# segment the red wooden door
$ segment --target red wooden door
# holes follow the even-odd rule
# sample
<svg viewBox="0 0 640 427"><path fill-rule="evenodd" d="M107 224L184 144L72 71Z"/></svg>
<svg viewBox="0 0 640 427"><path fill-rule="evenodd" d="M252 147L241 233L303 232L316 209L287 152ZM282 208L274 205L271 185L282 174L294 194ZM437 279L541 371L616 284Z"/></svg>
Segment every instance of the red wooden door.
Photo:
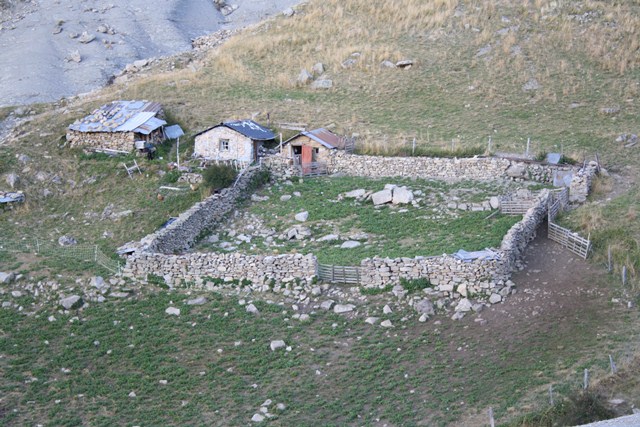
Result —
<svg viewBox="0 0 640 427"><path fill-rule="evenodd" d="M309 146L302 146L302 151L301 162L303 173L304 174L305 174L309 172L311 168L312 158L313 157L312 152L313 148Z"/></svg>

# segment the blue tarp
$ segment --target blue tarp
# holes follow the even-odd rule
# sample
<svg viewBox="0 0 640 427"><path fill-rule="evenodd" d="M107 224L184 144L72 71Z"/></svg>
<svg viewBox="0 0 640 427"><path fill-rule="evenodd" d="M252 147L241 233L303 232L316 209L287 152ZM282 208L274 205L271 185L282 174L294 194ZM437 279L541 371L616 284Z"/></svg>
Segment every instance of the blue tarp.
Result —
<svg viewBox="0 0 640 427"><path fill-rule="evenodd" d="M489 249L479 251L475 251L469 252L461 249L452 256L465 262L470 262L475 259L496 260L500 259L499 253Z"/></svg>

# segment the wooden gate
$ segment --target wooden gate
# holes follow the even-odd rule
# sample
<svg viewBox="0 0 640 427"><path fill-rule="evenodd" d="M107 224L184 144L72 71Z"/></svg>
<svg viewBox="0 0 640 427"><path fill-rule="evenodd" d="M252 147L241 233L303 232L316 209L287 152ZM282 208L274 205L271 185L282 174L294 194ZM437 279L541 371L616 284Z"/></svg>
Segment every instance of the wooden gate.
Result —
<svg viewBox="0 0 640 427"><path fill-rule="evenodd" d="M550 221L548 223L548 238L560 244L565 247L570 251L580 256L585 259L588 257L590 246L590 240L582 237L568 229L562 227Z"/></svg>
<svg viewBox="0 0 640 427"><path fill-rule="evenodd" d="M339 266L318 264L318 278L322 281L333 283L348 284L360 284L360 268L352 266Z"/></svg>

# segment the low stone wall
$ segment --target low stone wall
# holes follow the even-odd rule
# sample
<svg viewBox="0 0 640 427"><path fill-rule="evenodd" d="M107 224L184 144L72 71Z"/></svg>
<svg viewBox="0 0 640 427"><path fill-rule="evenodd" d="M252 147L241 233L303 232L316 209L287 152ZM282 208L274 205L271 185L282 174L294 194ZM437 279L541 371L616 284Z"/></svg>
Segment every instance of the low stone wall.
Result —
<svg viewBox="0 0 640 427"><path fill-rule="evenodd" d="M135 133L131 132L81 132L68 130L66 136L67 141L69 141L71 147L77 147L77 146L94 148L121 151L131 152L134 148Z"/></svg>
<svg viewBox="0 0 640 427"><path fill-rule="evenodd" d="M125 276L138 277L144 277L150 274L164 277L167 283L178 286L185 282L193 282L201 280L207 277L224 279L229 282L246 280L250 281L252 286L269 286L273 284L299 283L310 284L316 273L317 260L313 255L287 254L272 256L255 256L236 253L192 253L181 255L170 255L154 253L139 252L130 257L124 270Z"/></svg>
<svg viewBox="0 0 640 427"><path fill-rule="evenodd" d="M223 189L219 194L215 194L196 204L180 215L177 220L168 226L145 237L141 240L142 251L154 253L153 252L169 254L183 251L189 249L202 234L224 220L227 215L235 208L237 200L246 195L247 190L255 176L261 171L260 167L247 169L239 179L235 187Z"/></svg>
<svg viewBox="0 0 640 427"><path fill-rule="evenodd" d="M500 248L497 252L499 259L493 260L476 259L470 262L465 262L449 255L433 257L400 258L396 259L382 258L365 259L361 263L361 276L364 287L373 288L380 288L390 284L395 285L399 283L401 278L408 279L428 278L435 289L451 297L472 295L488 297L496 293L502 293L506 285L508 277L524 254L525 247L535 236L538 228L545 218L549 201L550 194L548 190L542 190L536 198L532 206L518 223L509 230L504 237Z"/></svg>
<svg viewBox="0 0 640 427"><path fill-rule="evenodd" d="M358 176L375 178L398 177L467 180L523 179L546 183L553 183L555 171L571 171L575 167L564 165L551 165L533 162L525 162L493 157L455 158L401 157L387 157L351 154L338 150L332 151L327 164L329 173L343 173L350 176ZM263 158L263 164L271 169L273 175L285 179L297 176L298 172L293 166L292 160L278 155Z"/></svg>
<svg viewBox="0 0 640 427"><path fill-rule="evenodd" d="M590 192L593 178L596 176L598 169L598 164L592 161L576 173L574 175L570 184L569 198L569 202L584 203Z"/></svg>

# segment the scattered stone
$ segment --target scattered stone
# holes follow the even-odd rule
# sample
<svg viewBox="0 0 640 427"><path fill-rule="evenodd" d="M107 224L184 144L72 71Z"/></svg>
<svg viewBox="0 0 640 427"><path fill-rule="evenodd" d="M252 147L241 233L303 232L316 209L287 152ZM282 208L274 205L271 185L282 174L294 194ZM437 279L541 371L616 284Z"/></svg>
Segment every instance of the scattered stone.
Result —
<svg viewBox="0 0 640 427"><path fill-rule="evenodd" d="M269 196L260 196L254 193L254 194L251 195L251 200L255 202L260 202L269 200Z"/></svg>
<svg viewBox="0 0 640 427"><path fill-rule="evenodd" d="M129 393L128 396L130 398L135 398L137 396L135 392L133 391Z"/></svg>
<svg viewBox="0 0 640 427"><path fill-rule="evenodd" d="M331 241L338 240L339 238L339 236L334 234L330 234L319 238L315 241L322 242L327 241Z"/></svg>
<svg viewBox="0 0 640 427"><path fill-rule="evenodd" d="M357 63L357 60L353 58L349 58L347 59L341 63L341 66L346 69L351 68Z"/></svg>
<svg viewBox="0 0 640 427"><path fill-rule="evenodd" d="M258 413L255 413L251 419L252 422L261 422L265 420L265 417L262 415Z"/></svg>
<svg viewBox="0 0 640 427"><path fill-rule="evenodd" d="M536 78L532 78L526 83L522 86L522 90L525 91L533 91L541 89L542 86L539 83Z"/></svg>
<svg viewBox="0 0 640 427"><path fill-rule="evenodd" d="M492 50L492 49L491 45L486 45L478 50L475 56L477 57L481 57L486 55L489 54Z"/></svg>
<svg viewBox="0 0 640 427"><path fill-rule="evenodd" d="M323 63L319 62L318 61L312 68L312 73L315 75L322 75L325 71L325 67Z"/></svg>
<svg viewBox="0 0 640 427"><path fill-rule="evenodd" d="M296 81L301 85L305 85L308 84L313 81L313 76L308 70L304 69L302 69L299 74Z"/></svg>
<svg viewBox="0 0 640 427"><path fill-rule="evenodd" d="M353 304L336 304L334 308L333 307L334 313L339 314L353 311L355 307Z"/></svg>
<svg viewBox="0 0 640 427"><path fill-rule="evenodd" d="M166 314L171 315L180 316L180 309L179 309L175 307L168 307L165 311Z"/></svg>
<svg viewBox="0 0 640 427"><path fill-rule="evenodd" d="M95 40L96 38L96 36L85 31L79 36L78 40L80 43L87 44Z"/></svg>
<svg viewBox="0 0 640 427"><path fill-rule="evenodd" d="M405 187L397 187L393 189L392 202L394 204L407 204L414 200L413 193Z"/></svg>
<svg viewBox="0 0 640 427"><path fill-rule="evenodd" d="M492 209L499 209L500 207L500 200L498 197L494 196L490 198L489 203Z"/></svg>
<svg viewBox="0 0 640 427"><path fill-rule="evenodd" d="M278 403L276 406L276 409L280 411L284 411L286 409L286 405L282 403Z"/></svg>
<svg viewBox="0 0 640 427"><path fill-rule="evenodd" d="M404 69L408 69L412 67L414 63L413 60L402 60L397 62L396 62L395 66L398 68Z"/></svg>
<svg viewBox="0 0 640 427"><path fill-rule="evenodd" d="M355 189L357 190L353 190L346 193L344 195L345 198L361 198L365 196L366 192L366 190L364 189Z"/></svg>
<svg viewBox="0 0 640 427"><path fill-rule="evenodd" d="M0 284L8 284L12 282L15 278L15 274L12 272L7 273L5 272L0 272Z"/></svg>
<svg viewBox="0 0 640 427"><path fill-rule="evenodd" d="M74 237L65 235L62 235L58 240L58 244L61 246L72 246L77 245L77 241Z"/></svg>
<svg viewBox="0 0 640 427"><path fill-rule="evenodd" d="M310 87L313 89L319 90L323 90L330 89L333 87L333 81L329 79L325 78L319 78L319 79L313 82Z"/></svg>
<svg viewBox="0 0 640 427"><path fill-rule="evenodd" d="M187 301L187 305L203 305L207 303L207 298L202 296L195 298Z"/></svg>
<svg viewBox="0 0 640 427"><path fill-rule="evenodd" d="M322 293L322 289L320 286L316 286L312 288L311 293L314 296L320 296Z"/></svg>
<svg viewBox="0 0 640 427"><path fill-rule="evenodd" d="M379 318L377 317L369 317L365 319L365 323L372 325L375 325L379 320Z"/></svg>
<svg viewBox="0 0 640 427"><path fill-rule="evenodd" d="M95 276L90 279L90 286L91 286L99 290L101 290L109 287L109 286L101 276Z"/></svg>
<svg viewBox="0 0 640 427"><path fill-rule="evenodd" d="M385 60L381 62L380 67L383 68L396 68L396 64L388 60Z"/></svg>
<svg viewBox="0 0 640 427"><path fill-rule="evenodd" d="M270 347L272 351L276 351L277 349L284 348L286 347L286 343L282 340L275 340L270 342Z"/></svg>
<svg viewBox="0 0 640 427"><path fill-rule="evenodd" d="M72 62L79 63L82 61L82 57L78 49L73 51L71 51L67 57L64 59L68 62Z"/></svg>
<svg viewBox="0 0 640 427"><path fill-rule="evenodd" d="M59 303L64 309L69 310L78 308L83 304L82 299L80 296L76 295L71 295L71 296L64 298L59 301Z"/></svg>
<svg viewBox="0 0 640 427"><path fill-rule="evenodd" d="M419 318L418 320L423 323L427 321L429 318L430 317L426 314L422 314Z"/></svg>
<svg viewBox="0 0 640 427"><path fill-rule="evenodd" d="M307 221L309 215L308 211L303 211L305 212L301 212L295 215L295 219L298 221L303 222Z"/></svg>
<svg viewBox="0 0 640 427"><path fill-rule="evenodd" d="M393 197L392 191L389 189L384 189L386 190L379 191L372 194L371 197L373 204L376 206L388 203L392 201Z"/></svg>
<svg viewBox="0 0 640 427"><path fill-rule="evenodd" d="M355 248L356 247L361 246L361 243L357 241L350 240L348 241L343 242L340 248L347 249Z"/></svg>
<svg viewBox="0 0 640 427"><path fill-rule="evenodd" d="M288 7L281 13L286 17L292 17L295 13L294 9L290 7Z"/></svg>
<svg viewBox="0 0 640 427"><path fill-rule="evenodd" d="M292 197L291 195L284 195L280 197L280 201L285 202L289 201Z"/></svg>
<svg viewBox="0 0 640 427"><path fill-rule="evenodd" d="M246 306L246 310L248 313L255 314L259 314L259 310L257 308L254 304L250 304Z"/></svg>
<svg viewBox="0 0 640 427"><path fill-rule="evenodd" d="M609 115L614 115L620 112L621 110L620 106L613 106L609 107L604 107L600 109L600 111L602 114Z"/></svg>
<svg viewBox="0 0 640 427"><path fill-rule="evenodd" d="M389 305L385 305L383 308L383 312L384 314L388 314L393 313L393 311L390 307Z"/></svg>
<svg viewBox="0 0 640 427"><path fill-rule="evenodd" d="M489 297L489 302L492 304L496 304L502 301L502 297L500 294L494 293Z"/></svg>
<svg viewBox="0 0 640 427"><path fill-rule="evenodd" d="M309 315L305 313L306 314L302 314L299 316L299 320L302 322L311 320Z"/></svg>
<svg viewBox="0 0 640 427"><path fill-rule="evenodd" d="M458 303L456 307L456 311L461 312L467 312L472 310L472 303L466 298L462 298Z"/></svg>
<svg viewBox="0 0 640 427"><path fill-rule="evenodd" d="M424 315L431 316L435 315L435 312L434 307L432 303L429 299L424 299L417 302L414 306L415 310L419 313Z"/></svg>
<svg viewBox="0 0 640 427"><path fill-rule="evenodd" d="M15 298L19 298L23 295L21 291L15 290L11 292L12 297Z"/></svg>
<svg viewBox="0 0 640 427"><path fill-rule="evenodd" d="M13 189L20 183L20 179L17 174L13 173L10 173L6 175L5 180L8 185Z"/></svg>
<svg viewBox="0 0 640 427"><path fill-rule="evenodd" d="M333 307L334 303L334 301L332 300L326 300L320 304L320 308L327 311L332 309L331 308Z"/></svg>
<svg viewBox="0 0 640 427"><path fill-rule="evenodd" d="M387 319L381 322L380 325L381 326L385 328L392 328L394 326L391 321Z"/></svg>

